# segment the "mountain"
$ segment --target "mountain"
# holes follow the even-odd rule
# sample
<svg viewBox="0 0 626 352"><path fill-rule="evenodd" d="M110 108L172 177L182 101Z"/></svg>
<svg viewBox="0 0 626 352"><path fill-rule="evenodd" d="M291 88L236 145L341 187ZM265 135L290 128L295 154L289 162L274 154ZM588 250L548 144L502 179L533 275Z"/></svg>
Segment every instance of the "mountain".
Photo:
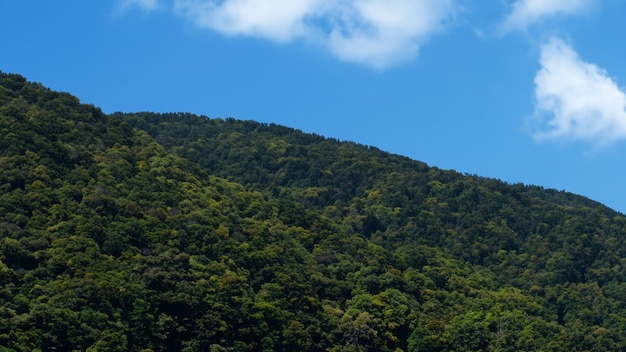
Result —
<svg viewBox="0 0 626 352"><path fill-rule="evenodd" d="M311 135L285 127L231 119L215 119L187 114L124 113L106 114L68 94L52 91L19 75L0 73L0 351L569 351L626 351L626 217L596 202L568 193L443 170L371 147Z"/></svg>

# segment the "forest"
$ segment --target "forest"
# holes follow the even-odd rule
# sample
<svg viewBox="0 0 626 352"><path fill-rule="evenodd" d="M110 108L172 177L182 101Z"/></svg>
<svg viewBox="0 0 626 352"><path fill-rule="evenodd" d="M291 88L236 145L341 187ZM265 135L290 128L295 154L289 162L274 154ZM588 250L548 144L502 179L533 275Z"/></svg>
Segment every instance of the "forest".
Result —
<svg viewBox="0 0 626 352"><path fill-rule="evenodd" d="M589 199L566 192L444 170L369 146L326 138L278 125L181 113L161 114L148 112L107 114L69 94L53 91L20 75L0 72L0 352L43 351L355 351L626 351L626 216Z"/></svg>

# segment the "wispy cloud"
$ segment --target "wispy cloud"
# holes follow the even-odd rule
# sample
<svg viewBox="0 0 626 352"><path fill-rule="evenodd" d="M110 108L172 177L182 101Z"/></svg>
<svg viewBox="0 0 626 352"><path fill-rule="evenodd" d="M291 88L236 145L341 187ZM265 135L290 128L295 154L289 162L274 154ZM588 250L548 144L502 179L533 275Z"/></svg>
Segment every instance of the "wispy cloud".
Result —
<svg viewBox="0 0 626 352"><path fill-rule="evenodd" d="M117 0L117 7L116 12L121 13L129 9L135 7L147 11L153 11L159 7L159 0Z"/></svg>
<svg viewBox="0 0 626 352"><path fill-rule="evenodd" d="M511 12L506 17L501 25L500 29L504 33L516 30L524 30L532 24L550 17L556 16L571 15L579 14L590 8L593 3L597 2L597 0L518 0L513 3Z"/></svg>
<svg viewBox="0 0 626 352"><path fill-rule="evenodd" d="M451 19L457 9L456 0L297 0L174 0L174 6L177 13L191 20L198 26L216 31L226 35L240 35L262 38L282 43L298 40L302 40L324 48L343 61L354 62L377 68L384 68L414 58L423 42L444 26L447 21Z"/></svg>
<svg viewBox="0 0 626 352"><path fill-rule="evenodd" d="M582 60L572 48L561 40L553 38L544 44L541 49L540 63L542 67L537 73L535 79L536 112L535 117L538 127L535 137L539 139L553 139L574 140L590 143L595 147L603 147L626 137L626 95L602 68Z"/></svg>

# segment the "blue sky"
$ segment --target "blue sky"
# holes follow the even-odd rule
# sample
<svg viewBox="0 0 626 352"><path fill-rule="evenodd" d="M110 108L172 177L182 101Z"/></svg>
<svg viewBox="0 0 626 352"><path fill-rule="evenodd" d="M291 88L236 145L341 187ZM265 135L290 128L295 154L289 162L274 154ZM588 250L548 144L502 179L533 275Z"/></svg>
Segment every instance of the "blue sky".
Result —
<svg viewBox="0 0 626 352"><path fill-rule="evenodd" d="M574 192L626 213L626 27L626 1L618 0L139 0L97 1L0 0L0 71L18 73L56 90L67 91L109 113L119 111L189 112L214 117L230 117L276 123L327 136L378 147L442 168Z"/></svg>

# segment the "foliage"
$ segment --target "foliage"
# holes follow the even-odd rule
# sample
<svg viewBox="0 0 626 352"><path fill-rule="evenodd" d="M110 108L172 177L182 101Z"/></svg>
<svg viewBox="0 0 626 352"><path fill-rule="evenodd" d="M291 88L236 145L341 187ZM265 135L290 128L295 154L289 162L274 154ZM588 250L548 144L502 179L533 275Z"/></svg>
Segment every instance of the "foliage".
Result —
<svg viewBox="0 0 626 352"><path fill-rule="evenodd" d="M55 92L20 76L0 73L0 347L1 351L300 351L626 351L626 217L595 202L572 194L442 170L370 147L329 139L280 126L230 119L212 119L186 114L105 114L65 93Z"/></svg>

